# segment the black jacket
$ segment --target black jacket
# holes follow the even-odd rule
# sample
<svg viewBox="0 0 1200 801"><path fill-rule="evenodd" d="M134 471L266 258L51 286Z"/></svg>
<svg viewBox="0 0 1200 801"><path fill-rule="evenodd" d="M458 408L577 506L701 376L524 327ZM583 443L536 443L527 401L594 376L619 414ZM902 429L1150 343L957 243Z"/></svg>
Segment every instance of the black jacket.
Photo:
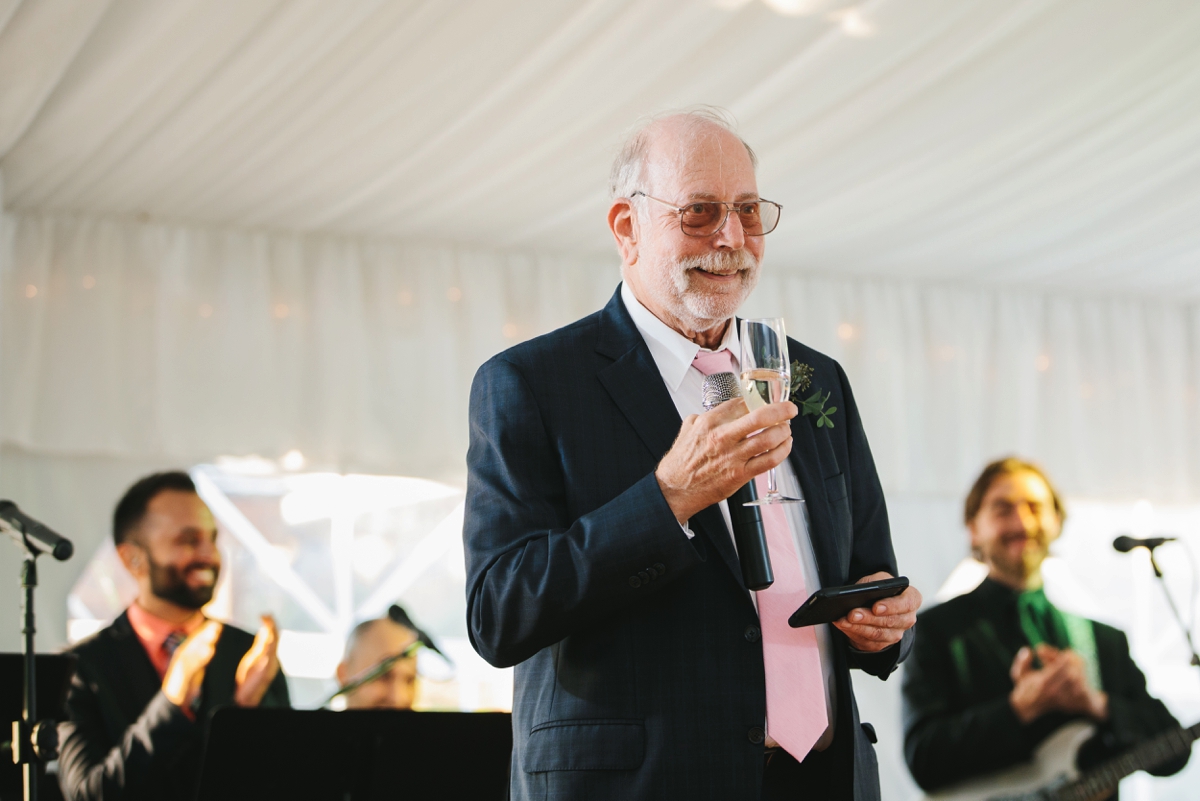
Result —
<svg viewBox="0 0 1200 801"><path fill-rule="evenodd" d="M684 536L656 482L653 470L680 430L680 416L618 291L603 311L502 353L479 369L472 388L465 525L468 628L473 645L492 665L515 665L513 799L759 799L763 777L764 670L758 620L719 507L708 507L689 521L695 539ZM883 496L847 379L835 361L793 341L790 356L815 368L812 384L832 393L835 428L816 428L813 416L794 419L792 461L806 499L813 545L822 586L842 585L879 570L897 573ZM832 636L838 701L836 746L851 754L838 781L842 798L879 799L878 773L870 732L860 726L848 669L854 666L885 678L903 657L912 638L880 654L856 654L836 629Z"/></svg>
<svg viewBox="0 0 1200 801"><path fill-rule="evenodd" d="M977 589L919 614L918 638L904 672L903 689L906 760L916 782L928 791L1029 760L1038 744L1071 718L1061 713L1051 713L1023 725L1007 701L1013 687L1009 671L1019 648L1028 644L1018 621L1017 592L987 578ZM1153 734L1179 725L1161 702L1147 694L1144 676L1130 657L1125 634L1109 626L1092 623L1103 690L1109 695L1109 718L1081 754L1084 768L1129 748ZM1153 771L1159 776L1179 772L1188 760L1186 755Z"/></svg>
<svg viewBox="0 0 1200 801"><path fill-rule="evenodd" d="M67 700L67 721L60 725L59 782L68 801L153 799L163 801L194 798L201 765L205 721L214 709L233 702L237 664L253 643L253 634L225 624L205 674L199 709L194 722L162 694L160 677L124 613L109 626L73 648L79 659ZM288 707L289 701L286 679L280 672L261 703L266 707Z"/></svg>

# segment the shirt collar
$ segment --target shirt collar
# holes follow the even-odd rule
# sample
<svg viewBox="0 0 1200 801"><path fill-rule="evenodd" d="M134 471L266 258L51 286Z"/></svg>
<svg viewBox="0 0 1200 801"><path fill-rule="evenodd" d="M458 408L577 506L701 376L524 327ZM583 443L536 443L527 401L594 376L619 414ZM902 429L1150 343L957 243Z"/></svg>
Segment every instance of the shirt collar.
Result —
<svg viewBox="0 0 1200 801"><path fill-rule="evenodd" d="M202 612L197 611L195 615L183 624L174 624L148 612L135 602L127 610L127 617L139 640L156 648L161 646L168 636L174 631L182 631L186 634L190 634L202 624L205 618Z"/></svg>
<svg viewBox="0 0 1200 801"><path fill-rule="evenodd" d="M697 354L704 349L667 325L642 305L624 281L621 287L621 297L639 332L645 341L664 381L671 392L678 391ZM740 349L736 317L727 328L721 343L715 350L728 348L736 365L740 357Z"/></svg>

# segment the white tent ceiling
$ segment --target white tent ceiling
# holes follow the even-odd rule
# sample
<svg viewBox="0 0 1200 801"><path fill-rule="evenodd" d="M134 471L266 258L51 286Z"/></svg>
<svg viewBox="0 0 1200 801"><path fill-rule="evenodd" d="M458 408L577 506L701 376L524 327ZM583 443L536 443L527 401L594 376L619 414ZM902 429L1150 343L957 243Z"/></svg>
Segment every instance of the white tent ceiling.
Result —
<svg viewBox="0 0 1200 801"><path fill-rule="evenodd" d="M0 0L0 171L8 210L66 211L278 229L309 230L586 252L610 249L604 224L606 168L622 131L641 113L705 101L731 109L761 156L760 189L785 205L784 223L770 241L768 258L778 267L804 271L1041 285L1073 291L1131 292L1200 299L1200 4L1190 0L876 0L854 5L833 0L427 0L113 0Z"/></svg>

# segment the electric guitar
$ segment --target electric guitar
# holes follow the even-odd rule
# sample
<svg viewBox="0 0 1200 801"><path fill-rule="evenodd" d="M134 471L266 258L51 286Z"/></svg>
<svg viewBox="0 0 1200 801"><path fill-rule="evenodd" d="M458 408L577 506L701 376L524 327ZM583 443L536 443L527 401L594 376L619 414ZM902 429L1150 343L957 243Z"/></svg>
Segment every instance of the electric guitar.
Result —
<svg viewBox="0 0 1200 801"><path fill-rule="evenodd" d="M1139 770L1151 769L1189 752L1193 742L1200 738L1200 723L1188 728L1179 727L1159 734L1127 752L1081 774L1075 763L1079 748L1095 734L1095 727L1087 723L1078 722L1065 725L1045 740L1035 751L1032 760L1014 767L956 784L925 796L925 801L1089 801L1106 798L1115 791L1121 779Z"/></svg>

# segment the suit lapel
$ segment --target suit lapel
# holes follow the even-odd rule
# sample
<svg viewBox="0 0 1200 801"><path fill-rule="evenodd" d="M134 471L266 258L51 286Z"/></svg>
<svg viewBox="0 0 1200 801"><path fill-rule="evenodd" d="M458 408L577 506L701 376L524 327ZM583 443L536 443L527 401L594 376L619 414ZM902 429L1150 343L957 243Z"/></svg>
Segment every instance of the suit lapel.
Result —
<svg viewBox="0 0 1200 801"><path fill-rule="evenodd" d="M680 418L647 347L643 344L630 350L599 372L599 380L640 438L656 462L669 450L681 424Z"/></svg>
<svg viewBox="0 0 1200 801"><path fill-rule="evenodd" d="M615 361L598 371L599 380L646 447L655 463L669 450L679 430L682 421L650 352L623 303L619 287L601 315L597 351ZM741 585L741 569L728 529L718 508L714 505L700 512L688 522L701 530Z"/></svg>
<svg viewBox="0 0 1200 801"><path fill-rule="evenodd" d="M128 620L127 614L123 613L112 623L112 640L116 653L116 664L111 665L110 681L114 690L112 699L119 703L124 714L131 722L136 720L157 691L162 681L141 642Z"/></svg>

